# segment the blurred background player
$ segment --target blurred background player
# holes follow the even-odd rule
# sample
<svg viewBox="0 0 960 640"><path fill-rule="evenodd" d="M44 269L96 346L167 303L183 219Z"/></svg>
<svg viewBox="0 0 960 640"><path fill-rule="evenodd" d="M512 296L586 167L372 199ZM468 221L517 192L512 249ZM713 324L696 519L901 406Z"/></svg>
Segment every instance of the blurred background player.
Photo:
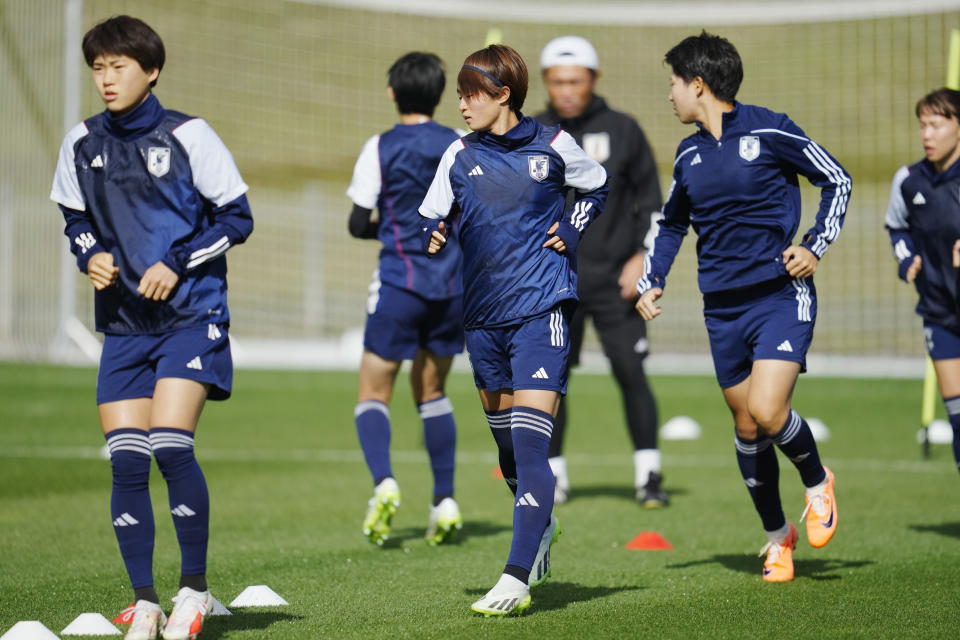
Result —
<svg viewBox="0 0 960 640"><path fill-rule="evenodd" d="M661 209L661 194L654 156L643 132L635 120L610 108L604 99L593 92L599 74L597 52L588 40L575 36L563 36L550 41L541 53L540 63L549 97L547 110L533 117L545 125L558 126L571 135L590 157L603 165L610 177L610 189L603 215L577 249L579 304L570 323L570 365L578 364L586 316L590 315L621 391L627 426L634 448L636 498L644 507L653 508L668 505L668 496L661 486L661 459L657 444L657 407L642 365L648 352L645 322L635 311L636 283L643 272L644 239L650 227L651 215ZM570 488L566 461L562 453L567 414L566 400L562 397L550 445L550 464L556 479L555 501L566 502Z"/></svg>
<svg viewBox="0 0 960 640"><path fill-rule="evenodd" d="M915 110L920 126L920 135L926 158L909 166L901 167L894 176L886 220L895 256L899 264L899 277L915 285L920 298L915 311L922 317L926 347L936 370L939 387L953 431L953 448L955 459L960 470L960 300L957 269L960 265L960 206L956 197L960 189L960 92L942 87L918 100Z"/></svg>
<svg viewBox="0 0 960 640"><path fill-rule="evenodd" d="M107 110L73 127L62 143L51 195L64 214L70 247L94 287L96 328L105 334L97 385L99 416L110 453L113 478L110 515L137 602L127 640L151 640L161 631L165 640L195 638L214 603L206 582L209 500L205 478L194 456L194 432L206 399L224 400L231 394L232 363L229 345L225 251L248 238L253 225L244 183L227 148L204 120L164 109L152 92L166 58L162 40L148 25L135 18L120 15L94 26L83 38L82 51ZM180 586L170 618L166 619L153 583L152 564L155 525L149 491L151 453L155 458L169 490L169 503L181 552Z"/></svg>
<svg viewBox="0 0 960 640"><path fill-rule="evenodd" d="M349 232L356 238L378 238L383 245L370 289L355 412L356 429L375 487L363 524L363 534L379 545L389 537L391 518L400 504L400 491L392 472L389 449L391 434L389 406L395 379L403 360L412 360L410 380L415 402L418 406L434 479L426 540L435 544L448 540L463 524L460 509L453 497L456 430L452 405L443 388L455 354L463 352L461 254L455 243L443 256L428 260L423 247L418 209L430 185L443 152L459 134L431 120L446 83L441 60L433 54L413 52L400 57L388 71L388 94L396 103L401 121L387 132L371 137L360 152L347 194L355 204L349 218ZM370 220L373 207L379 210L379 220Z"/></svg>
<svg viewBox="0 0 960 640"><path fill-rule="evenodd" d="M481 402L497 444L503 476L514 495L512 544L504 571L496 585L471 608L485 615L506 615L526 610L531 602L529 588L548 579L550 566L549 549L559 530L553 516L554 480L547 458L552 427L561 395L566 391L569 347L568 323L576 298L575 251L582 233L603 208L607 190L607 172L580 150L570 135L520 114L528 87L528 69L519 54L508 46L492 45L467 57L458 75L459 110L473 133L451 144L445 152L420 211L429 253L434 254L459 239L464 259L464 319L467 345ZM578 199L566 207L566 186L578 189Z"/></svg>
<svg viewBox="0 0 960 640"><path fill-rule="evenodd" d="M704 302L704 314L717 378L735 422L737 460L768 537L762 579L773 582L793 580L792 553L798 539L795 527L784 518L779 495L779 468L773 443L794 463L805 486L807 539L813 547L824 547L834 534L837 524L833 474L822 465L809 424L791 408L792 393L811 341L817 308L812 277L822 256L841 230L852 182L844 169L785 115L734 100L743 77L742 62L734 46L726 39L705 33L686 38L666 53L665 61L672 69L669 99L680 122L697 124L698 131L680 142L674 164L673 180L639 286L637 309L647 321L662 313L656 302L662 293L669 270L690 224L697 233L698 279ZM801 219L798 174L822 190L815 226L804 234L800 245L791 245Z"/></svg>

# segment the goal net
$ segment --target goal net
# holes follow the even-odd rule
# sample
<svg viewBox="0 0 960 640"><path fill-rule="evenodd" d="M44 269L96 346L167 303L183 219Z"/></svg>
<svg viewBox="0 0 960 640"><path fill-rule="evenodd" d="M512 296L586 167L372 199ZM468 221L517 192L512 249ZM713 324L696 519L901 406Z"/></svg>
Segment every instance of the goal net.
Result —
<svg viewBox="0 0 960 640"><path fill-rule="evenodd" d="M461 126L452 79L463 57L484 45L491 29L523 55L533 72L525 112L541 111L547 100L537 65L541 48L556 35L575 34L589 38L598 49L602 73L596 89L613 107L637 118L653 146L665 192L676 146L692 130L677 122L667 101L668 75L663 54L682 38L704 28L729 38L744 57L745 77L738 99L787 113L847 167L855 182L843 232L818 269L819 314L813 352L856 359L901 358L917 363L923 352L913 289L899 282L882 219L895 169L922 157L912 106L921 95L944 84L950 31L960 27L960 5L942 0L802 2L491 2L180 0L7 0L0 4L0 284L0 358L87 362L96 355L91 287L72 265L57 208L47 199L60 141L69 124L103 109L81 58L79 36L97 21L121 13L139 16L164 38L168 59L155 92L165 106L207 118L232 152L249 187L256 229L248 242L228 253L232 336L240 366L354 366L358 358L367 291L379 246L348 236L346 185L364 140L392 126L397 116L386 94L386 71L394 59L411 50L433 51L446 62L449 84L435 116L442 124ZM692 233L674 264L663 318L649 326L653 354L698 357L708 352L696 283ZM820 194L806 187L802 230L810 227ZM588 339L587 351L599 352L596 340Z"/></svg>

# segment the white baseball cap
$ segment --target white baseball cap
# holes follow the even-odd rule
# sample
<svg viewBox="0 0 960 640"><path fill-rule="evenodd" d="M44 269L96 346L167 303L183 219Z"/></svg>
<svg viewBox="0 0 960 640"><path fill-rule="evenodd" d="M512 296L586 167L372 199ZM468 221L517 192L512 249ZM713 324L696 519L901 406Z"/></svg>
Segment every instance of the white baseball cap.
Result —
<svg viewBox="0 0 960 640"><path fill-rule="evenodd" d="M550 41L544 48L541 54L540 61L541 69L545 70L555 66L565 65L585 67L596 71L599 65L596 51L589 41L579 36L561 36Z"/></svg>

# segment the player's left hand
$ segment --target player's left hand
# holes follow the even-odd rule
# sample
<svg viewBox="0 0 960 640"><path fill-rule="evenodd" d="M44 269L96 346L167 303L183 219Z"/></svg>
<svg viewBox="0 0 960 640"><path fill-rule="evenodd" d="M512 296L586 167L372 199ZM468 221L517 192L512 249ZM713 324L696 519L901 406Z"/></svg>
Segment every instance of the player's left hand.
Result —
<svg viewBox="0 0 960 640"><path fill-rule="evenodd" d="M554 235L559 226L559 222L554 222L546 233L552 237L545 242L542 246L542 248L549 248L561 254L565 253L567 248L565 242L558 236Z"/></svg>
<svg viewBox="0 0 960 640"><path fill-rule="evenodd" d="M639 279L643 276L644 268L644 255L642 252L634 255L624 264L618 279L618 284L621 298L625 300L631 300L638 297L636 285Z"/></svg>
<svg viewBox="0 0 960 640"><path fill-rule="evenodd" d="M139 283L137 291L147 299L157 301L166 301L179 280L179 276L161 261L159 261L146 270Z"/></svg>
<svg viewBox="0 0 960 640"><path fill-rule="evenodd" d="M954 242L952 252L952 256L953 266L956 268L960 268L960 238Z"/></svg>
<svg viewBox="0 0 960 640"><path fill-rule="evenodd" d="M788 247L783 253L782 258L787 274L794 278L801 278L810 276L814 274L817 268L819 260L812 252L805 247L797 245Z"/></svg>

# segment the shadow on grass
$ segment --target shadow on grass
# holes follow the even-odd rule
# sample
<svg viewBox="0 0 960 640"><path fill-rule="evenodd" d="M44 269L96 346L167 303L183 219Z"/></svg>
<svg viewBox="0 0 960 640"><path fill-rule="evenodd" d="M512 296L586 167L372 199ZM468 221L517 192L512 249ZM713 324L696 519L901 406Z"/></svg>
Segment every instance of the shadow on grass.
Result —
<svg viewBox="0 0 960 640"><path fill-rule="evenodd" d="M457 546L473 536L479 538L512 531L512 526L485 521L468 521L451 541L444 543L444 546ZM406 544L416 542L424 543L425 527L403 527L392 529L389 539L384 543L383 548L388 549L402 548Z"/></svg>
<svg viewBox="0 0 960 640"><path fill-rule="evenodd" d="M618 586L588 586L567 582L549 582L532 589L533 605L526 615L542 612L562 609L573 603L583 602L606 597L620 592L638 590L648 588L634 584ZM490 589L482 589L470 588L463 591L470 597L477 598L485 594Z"/></svg>
<svg viewBox="0 0 960 640"><path fill-rule="evenodd" d="M931 532L950 537L960 538L960 522L949 522L945 523L920 525L910 525L909 528L915 531L922 532Z"/></svg>
<svg viewBox="0 0 960 640"><path fill-rule="evenodd" d="M247 611L234 609L231 616L212 616L204 623L202 636L204 640L215 640L236 631L264 630L275 623L283 621L295 621L303 619L303 616L275 611Z"/></svg>
<svg viewBox="0 0 960 640"><path fill-rule="evenodd" d="M636 500L636 490L632 487L628 485L588 485L583 487L577 486L572 489L569 494L569 501L575 501L582 498L601 497L610 497L628 500L632 502ZM664 488L671 498L688 495L688 490L664 485Z"/></svg>
<svg viewBox="0 0 960 640"><path fill-rule="evenodd" d="M795 577L801 578L805 577L814 580L836 580L842 578L834 572L843 570L858 569L875 563L873 561L826 559L794 559ZM683 563L667 565L666 569L679 569L712 564L719 564L730 570L759 576L763 562L762 558L750 555L740 554L719 554L709 558Z"/></svg>

